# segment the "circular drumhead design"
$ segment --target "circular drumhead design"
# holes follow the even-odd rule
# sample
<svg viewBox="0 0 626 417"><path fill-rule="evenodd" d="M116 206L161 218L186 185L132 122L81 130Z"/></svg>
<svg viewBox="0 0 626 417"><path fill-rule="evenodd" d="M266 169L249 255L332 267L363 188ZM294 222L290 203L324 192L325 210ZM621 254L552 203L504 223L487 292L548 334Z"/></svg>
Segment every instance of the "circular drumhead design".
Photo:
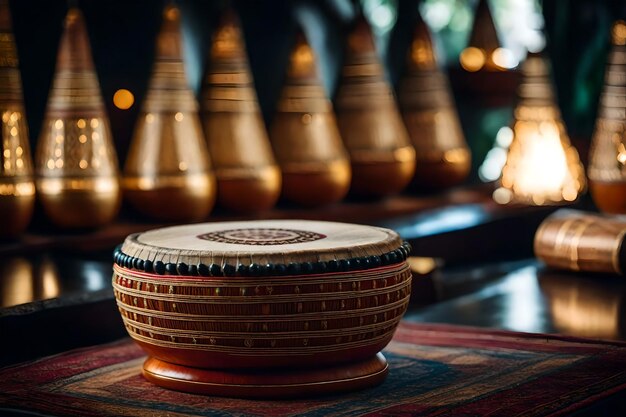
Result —
<svg viewBox="0 0 626 417"><path fill-rule="evenodd" d="M279 228L242 228L238 229L234 229L217 231L199 235L198 238L211 241L232 244L255 245L282 245L309 242L325 238L327 235L309 231Z"/></svg>
<svg viewBox="0 0 626 417"><path fill-rule="evenodd" d="M380 255L399 248L402 242L397 233L383 228L343 223L300 220L257 220L249 221L217 222L168 227L131 235L126 240L122 248L124 254L153 262L197 264L249 264L256 263L260 265L326 261Z"/></svg>

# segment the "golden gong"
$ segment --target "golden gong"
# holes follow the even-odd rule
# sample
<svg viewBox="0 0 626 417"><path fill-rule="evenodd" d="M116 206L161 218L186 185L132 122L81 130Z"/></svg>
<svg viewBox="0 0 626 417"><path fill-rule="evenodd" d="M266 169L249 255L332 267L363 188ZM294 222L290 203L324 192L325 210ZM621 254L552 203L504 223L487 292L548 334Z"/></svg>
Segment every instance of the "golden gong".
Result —
<svg viewBox="0 0 626 417"><path fill-rule="evenodd" d="M137 210L153 218L166 221L185 221L198 220L207 216L214 205L216 189L214 176L211 170L209 157L198 114L198 106L194 96L187 83L182 55L182 41L180 29L180 11L169 5L164 11L162 27L157 39L155 60L146 98L138 118L125 167L123 184L126 198Z"/></svg>
<svg viewBox="0 0 626 417"><path fill-rule="evenodd" d="M118 212L120 200L117 158L112 141L109 124L91 54L88 37L82 14L77 8L68 10L57 56L56 71L36 152L37 188L46 215L58 226L70 228L97 227L112 221Z"/></svg>
<svg viewBox="0 0 626 417"><path fill-rule="evenodd" d="M230 9L225 12L215 33L210 51L209 66L204 78L203 91L201 103L203 122L218 185L218 204L226 208L241 212L253 212L266 210L275 205L281 191L281 173L275 161L258 103L238 17Z"/></svg>
<svg viewBox="0 0 626 417"><path fill-rule="evenodd" d="M364 17L360 16L348 36L345 60L335 103L339 127L343 141L350 155L353 175L351 191L358 195L379 197L397 193L406 187L414 175L415 165L415 153L397 108L393 92L385 77L382 65L377 55L370 27Z"/></svg>
<svg viewBox="0 0 626 417"><path fill-rule="evenodd" d="M303 34L299 33L290 57L286 80L271 129L270 135L275 154L283 173L283 196L288 200L306 206L317 206L339 201L346 195L350 184L351 174L348 156L343 146L331 104L327 98L317 72L315 54Z"/></svg>

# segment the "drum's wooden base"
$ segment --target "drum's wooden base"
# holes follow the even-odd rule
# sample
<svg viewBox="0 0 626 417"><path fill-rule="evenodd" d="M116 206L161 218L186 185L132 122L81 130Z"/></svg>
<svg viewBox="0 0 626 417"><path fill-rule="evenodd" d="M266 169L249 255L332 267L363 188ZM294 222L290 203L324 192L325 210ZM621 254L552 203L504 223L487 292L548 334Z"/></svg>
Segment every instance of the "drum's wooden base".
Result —
<svg viewBox="0 0 626 417"><path fill-rule="evenodd" d="M144 364L143 374L146 379L164 388L193 393L219 396L268 399L277 398L309 397L358 390L378 385L384 380L388 372L388 364L383 355L379 353L372 358L359 362L330 367L294 370L293 369L264 372L217 370L213 370L187 367L173 364L149 357Z"/></svg>

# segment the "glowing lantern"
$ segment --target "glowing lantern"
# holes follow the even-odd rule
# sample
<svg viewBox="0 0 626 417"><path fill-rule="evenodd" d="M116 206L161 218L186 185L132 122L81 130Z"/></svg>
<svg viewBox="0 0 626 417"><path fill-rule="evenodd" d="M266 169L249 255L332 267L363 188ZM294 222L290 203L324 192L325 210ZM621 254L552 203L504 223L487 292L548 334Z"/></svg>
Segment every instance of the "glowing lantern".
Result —
<svg viewBox="0 0 626 417"><path fill-rule="evenodd" d="M563 203L576 200L585 187L584 171L577 152L570 142L560 115L549 78L549 69L545 59L537 55L529 55L522 68L523 79L518 92L518 104L514 112L513 138L501 176L501 186L495 190L493 197L496 202L504 204L514 202L538 205Z"/></svg>

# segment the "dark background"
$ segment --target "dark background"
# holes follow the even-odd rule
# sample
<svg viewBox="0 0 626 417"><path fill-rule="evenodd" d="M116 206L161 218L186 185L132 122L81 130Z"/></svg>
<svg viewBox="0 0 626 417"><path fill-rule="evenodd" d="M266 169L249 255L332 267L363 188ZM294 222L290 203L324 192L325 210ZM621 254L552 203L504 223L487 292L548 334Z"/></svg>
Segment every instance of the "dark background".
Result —
<svg viewBox="0 0 626 417"><path fill-rule="evenodd" d="M38 136L52 79L63 19L69 4L79 5L85 15L97 71L112 127L120 162L124 161L134 122L145 94L154 53L153 48L165 2L150 0L86 0L70 2L62 0L11 0L11 6L23 80L26 110L33 150ZM301 25L317 53L319 65L329 97L333 96L340 69L345 35L355 14L355 2L348 0L297 1L269 0L221 2L217 1L183 0L178 2L182 12L187 68L190 86L198 93L212 31L222 8L232 5L240 15L257 92L266 123L270 123L284 77L289 51L297 25ZM592 132L609 43L610 26L616 19L626 17L626 2L618 0L544 0L542 4L547 42L547 53L552 62L559 103L571 137L583 142L588 142ZM386 63L391 80L397 81L418 8L418 0L401 0L395 3L398 9L398 20L391 34ZM471 106L459 106L464 129L476 156L480 156L485 145L471 133L475 126L472 113L464 109L477 106L476 100L471 100ZM113 93L120 88L130 89L135 96L135 105L126 111L115 108L112 102ZM453 78L457 102L462 102L467 98ZM506 105L505 116L511 111ZM457 60L450 67L458 67Z"/></svg>

